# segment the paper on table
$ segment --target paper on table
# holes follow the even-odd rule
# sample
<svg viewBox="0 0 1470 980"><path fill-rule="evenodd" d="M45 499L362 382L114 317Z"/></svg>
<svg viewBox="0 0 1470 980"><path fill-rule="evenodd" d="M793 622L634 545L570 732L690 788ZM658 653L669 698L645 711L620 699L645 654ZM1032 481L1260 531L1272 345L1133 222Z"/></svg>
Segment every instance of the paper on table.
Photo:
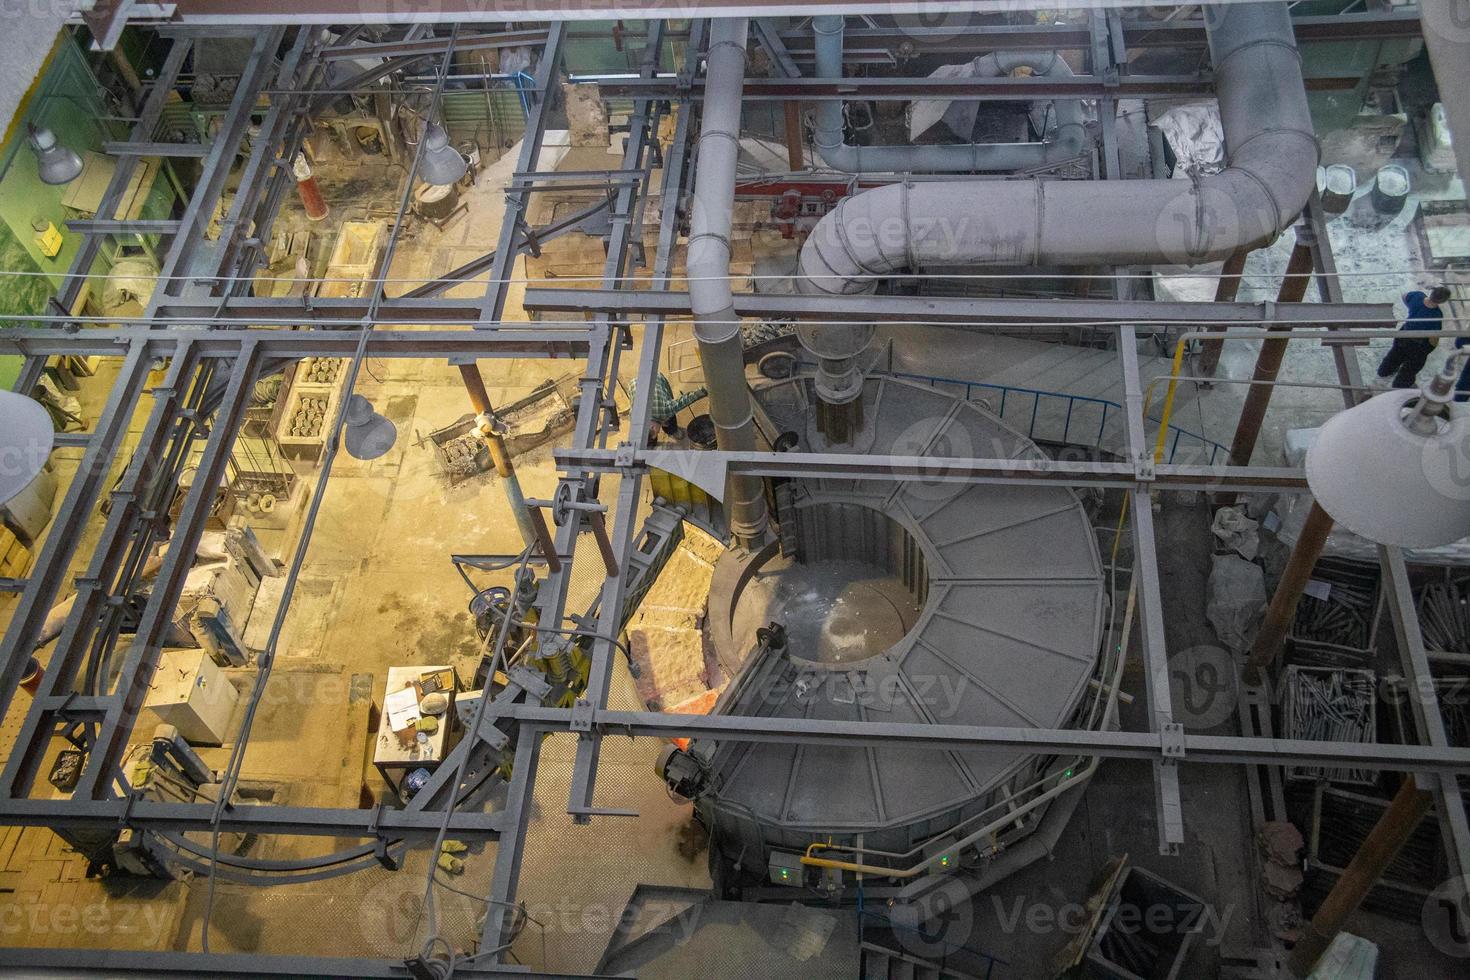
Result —
<svg viewBox="0 0 1470 980"><path fill-rule="evenodd" d="M410 726L420 718L417 693L413 687L406 687L397 691L389 692L385 698L385 709L391 730L399 731Z"/></svg>

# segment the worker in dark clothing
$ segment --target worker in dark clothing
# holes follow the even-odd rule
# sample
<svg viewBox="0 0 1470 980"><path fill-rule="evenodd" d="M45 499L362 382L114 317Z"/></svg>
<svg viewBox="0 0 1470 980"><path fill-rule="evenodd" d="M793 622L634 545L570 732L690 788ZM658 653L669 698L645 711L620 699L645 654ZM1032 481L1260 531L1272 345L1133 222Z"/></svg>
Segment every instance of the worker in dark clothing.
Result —
<svg viewBox="0 0 1470 980"><path fill-rule="evenodd" d="M1424 366L1430 354L1437 345L1438 338L1424 338L1400 337L1395 339L1378 367L1377 376L1381 379L1392 377L1392 387L1398 389L1415 387L1417 374ZM1442 330L1443 312L1439 307L1450 298L1450 290L1439 285L1427 293L1416 290L1408 293L1402 298L1408 309L1408 315L1398 329L1404 332Z"/></svg>

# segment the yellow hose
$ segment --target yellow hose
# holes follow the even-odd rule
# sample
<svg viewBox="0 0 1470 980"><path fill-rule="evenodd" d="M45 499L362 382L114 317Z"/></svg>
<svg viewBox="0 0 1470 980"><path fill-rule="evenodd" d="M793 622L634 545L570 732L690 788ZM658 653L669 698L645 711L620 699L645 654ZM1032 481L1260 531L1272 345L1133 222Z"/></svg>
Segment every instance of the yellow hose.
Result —
<svg viewBox="0 0 1470 980"><path fill-rule="evenodd" d="M1178 377L1181 371L1186 345L1185 339L1181 338L1177 343L1173 358L1171 372L1161 415L1160 425L1154 453L1154 461L1156 465L1162 462L1166 443L1173 403L1177 388ZM1146 412L1147 402L1142 407Z"/></svg>

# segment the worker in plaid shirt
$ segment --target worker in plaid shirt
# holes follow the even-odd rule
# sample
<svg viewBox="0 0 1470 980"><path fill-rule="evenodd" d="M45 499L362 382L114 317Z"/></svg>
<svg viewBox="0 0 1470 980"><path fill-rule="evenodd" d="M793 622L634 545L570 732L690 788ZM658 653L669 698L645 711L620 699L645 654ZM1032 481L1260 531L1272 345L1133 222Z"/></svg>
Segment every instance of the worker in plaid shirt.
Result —
<svg viewBox="0 0 1470 980"><path fill-rule="evenodd" d="M650 399L648 445L657 444L659 429L672 438L677 438L682 434L677 422L677 413L707 396L707 388L701 387L679 397L675 397L670 380L662 373L658 373ZM630 393L633 398L637 398L637 382L635 378L629 385Z"/></svg>

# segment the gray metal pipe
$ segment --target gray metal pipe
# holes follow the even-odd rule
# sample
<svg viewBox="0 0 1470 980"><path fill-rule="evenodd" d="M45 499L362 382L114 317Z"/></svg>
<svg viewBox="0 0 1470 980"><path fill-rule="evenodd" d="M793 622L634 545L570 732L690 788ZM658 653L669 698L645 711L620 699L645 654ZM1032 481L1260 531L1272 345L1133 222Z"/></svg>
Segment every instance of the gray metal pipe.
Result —
<svg viewBox="0 0 1470 980"><path fill-rule="evenodd" d="M979 172L1024 170L1078 157L1087 141L1081 101L1063 99L1054 103L1057 120L1056 139L1037 143L953 144L906 146L859 146L845 143L843 102L829 99L818 104L814 137L816 150L826 165L848 172ZM973 62L978 77L999 77L1023 66L1050 77L1070 78L1073 74L1064 60L1054 53L1005 51L986 54ZM840 80L843 76L844 17L834 14L813 19L816 76Z"/></svg>
<svg viewBox="0 0 1470 980"><path fill-rule="evenodd" d="M756 448L752 403L745 375L740 320L734 309L730 279L731 235L747 37L747 19L731 18L714 21L706 56L705 89L688 251L686 263L695 333L709 395L709 408L720 450L752 451ZM755 548L764 540L767 520L763 481L757 477L741 474L730 478L726 500L731 529L739 545Z"/></svg>
<svg viewBox="0 0 1470 980"><path fill-rule="evenodd" d="M950 265L1002 266L1200 264L1266 245L1295 220L1314 189L1318 154L1287 6L1280 2L1207 7L1206 23L1226 144L1227 168L1219 174L1188 180L1079 181L977 180L888 185L847 198L820 220L802 248L796 288L804 294L844 294L873 292L877 278L899 270ZM823 361L817 381L819 394L851 388L846 373L871 338L873 327L803 324L797 330L804 346Z"/></svg>
<svg viewBox="0 0 1470 980"><path fill-rule="evenodd" d="M1470 25L1464 20L1464 6L1446 2L1430 2L1420 4L1420 15L1423 26L1423 36L1438 89L1452 136L1452 145L1460 177L1470 186L1470 100L1463 96L1470 87Z"/></svg>

